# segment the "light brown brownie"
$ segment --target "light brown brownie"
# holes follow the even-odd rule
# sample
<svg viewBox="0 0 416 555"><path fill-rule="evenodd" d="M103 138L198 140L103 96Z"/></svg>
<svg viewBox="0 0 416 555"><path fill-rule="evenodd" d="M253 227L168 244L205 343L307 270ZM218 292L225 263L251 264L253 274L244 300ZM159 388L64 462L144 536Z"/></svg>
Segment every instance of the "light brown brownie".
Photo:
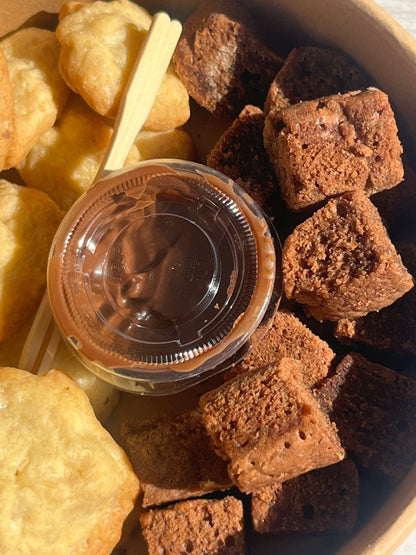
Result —
<svg viewBox="0 0 416 555"><path fill-rule="evenodd" d="M293 299L306 306L308 312L319 321L326 320L338 321L343 318L355 318L363 316L372 311L377 311L391 304L413 288L413 279L403 264L401 259L389 237L377 210L363 192L355 191L346 193L328 201L327 204L298 226L286 240L283 249L282 267L285 293L288 299Z"/></svg>
<svg viewBox="0 0 416 555"><path fill-rule="evenodd" d="M196 102L215 115L236 117L246 104L252 104L263 107L270 83L284 61L265 46L255 29L254 22L243 4L233 0L211 0L201 3L198 7L184 23L182 35L174 54L173 60L176 72Z"/></svg>
<svg viewBox="0 0 416 555"><path fill-rule="evenodd" d="M254 531L264 534L309 533L351 530L354 526L357 516L359 489L359 478L356 464L350 459L346 459L338 463L306 473L280 484L268 487L254 493L251 500L251 512Z"/></svg>
<svg viewBox="0 0 416 555"><path fill-rule="evenodd" d="M368 196L385 189L390 189L403 180L402 146L399 139L395 118L386 94L376 88L339 95L333 95L299 103L280 110L271 111L266 117L264 131L264 142L278 177L283 199L290 210L297 211L318 205L329 198L346 191L361 190Z"/></svg>
<svg viewBox="0 0 416 555"><path fill-rule="evenodd" d="M223 499L200 499L183 501L165 508L151 510L141 514L140 519L143 535L147 543L149 555L176 555L190 553L209 555L242 555L246 552L245 541L243 508L241 500L229 496Z"/></svg>
<svg viewBox="0 0 416 555"><path fill-rule="evenodd" d="M266 100L264 109L266 113L274 109L279 109L301 101L310 100L325 96L367 88L371 84L368 78L355 62L342 53L331 49L312 46L301 46L291 50L284 63L271 84Z"/></svg>
<svg viewBox="0 0 416 555"><path fill-rule="evenodd" d="M355 319L343 319L337 322L334 329L334 335L340 342L349 345L356 343L366 344L381 350L387 349L402 355L408 353L416 355L416 288L415 287L391 305L377 312L372 312L363 317ZM410 273L416 280L416 244L411 243L398 245L397 249Z"/></svg>
<svg viewBox="0 0 416 555"><path fill-rule="evenodd" d="M247 373L230 380L215 390L205 393L200 400L204 424L219 455L229 461L228 470L230 476L241 491L249 493L270 485L287 480L310 470L338 462L344 458L344 451L339 442L335 428L301 378L302 372L300 361L284 358L274 364L268 365L256 371Z"/></svg>
<svg viewBox="0 0 416 555"><path fill-rule="evenodd" d="M240 362L227 371L227 376L231 377L248 371L252 371L274 362L283 357L292 358L301 362L302 378L306 385L311 388L316 387L328 373L336 355L327 342L315 334L292 313L287 310L279 309L276 313L270 328L264 337L256 347Z"/></svg>
<svg viewBox="0 0 416 555"><path fill-rule="evenodd" d="M317 392L317 396L326 407L331 418L337 425L342 444L353 459L362 467L389 476L395 481L402 480L416 460L416 381L388 368L372 362L357 353L349 353L338 365L336 371Z"/></svg>
<svg viewBox="0 0 416 555"><path fill-rule="evenodd" d="M122 434L130 460L142 486L143 493L142 506L147 507L178 500L201 496L210 492L228 489L233 485L228 475L226 463L211 448L209 438L202 424L201 414L198 410L185 411L177 416L167 416L139 423L124 423Z"/></svg>
<svg viewBox="0 0 416 555"><path fill-rule="evenodd" d="M279 189L276 176L263 143L263 132L265 116L262 110L255 106L247 105L220 138L211 151L207 159L207 165L221 172L239 184L266 212L270 214L274 205L279 197Z"/></svg>

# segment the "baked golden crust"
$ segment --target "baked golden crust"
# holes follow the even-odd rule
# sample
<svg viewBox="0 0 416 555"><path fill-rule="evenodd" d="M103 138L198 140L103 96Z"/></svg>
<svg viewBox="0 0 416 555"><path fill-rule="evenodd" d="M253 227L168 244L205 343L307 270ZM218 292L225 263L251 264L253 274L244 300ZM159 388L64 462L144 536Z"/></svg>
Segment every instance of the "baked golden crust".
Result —
<svg viewBox="0 0 416 555"><path fill-rule="evenodd" d="M113 127L111 120L100 115L90 108L80 95L71 94L62 114L54 126L45 133L31 150L22 162L17 165L18 172L27 185L44 191L64 210L68 209L79 196L93 184L111 138ZM151 158L175 158L192 159L195 155L195 146L189 134L182 129L177 128L166 132L141 131L137 136L128 154L124 166L130 165Z"/></svg>
<svg viewBox="0 0 416 555"><path fill-rule="evenodd" d="M59 63L62 75L72 90L80 94L89 105L98 113L112 118L116 117L120 101L131 72L151 22L151 17L146 10L127 0L115 0L111 2L96 1L90 4L79 2L69 2L62 7L56 34L62 48ZM183 125L190 117L189 96L184 86L171 67L166 74L144 128L156 131L164 131Z"/></svg>
<svg viewBox="0 0 416 555"><path fill-rule="evenodd" d="M5 167L9 168L14 166L23 159L32 147L47 130L52 127L68 98L69 91L58 70L59 45L54 32L36 28L27 28L18 31L1 42L1 46L6 57L10 80L13 88L15 117L15 133L6 158Z"/></svg>
<svg viewBox="0 0 416 555"><path fill-rule="evenodd" d="M62 218L63 213L55 203L43 192L17 185L1 179L0 184L0 342L16 332L34 315L46 285L46 268L48 255L52 239Z"/></svg>
<svg viewBox="0 0 416 555"><path fill-rule="evenodd" d="M124 452L95 418L92 408L85 393L63 372L53 369L42 377L14 368L0 368L0 479L2 502L0 506L0 551L6 553L24 553L109 554L120 538L122 524L133 507L139 488L139 483Z"/></svg>
<svg viewBox="0 0 416 555"><path fill-rule="evenodd" d="M111 138L113 128L110 121L94 112L83 100L79 95L71 94L62 114L54 126L43 135L21 163L17 165L17 170L27 186L42 190L48 194L63 210L67 210L80 195L86 191L93 183ZM133 145L128 154L125 164L131 164L139 161L137 148Z"/></svg>

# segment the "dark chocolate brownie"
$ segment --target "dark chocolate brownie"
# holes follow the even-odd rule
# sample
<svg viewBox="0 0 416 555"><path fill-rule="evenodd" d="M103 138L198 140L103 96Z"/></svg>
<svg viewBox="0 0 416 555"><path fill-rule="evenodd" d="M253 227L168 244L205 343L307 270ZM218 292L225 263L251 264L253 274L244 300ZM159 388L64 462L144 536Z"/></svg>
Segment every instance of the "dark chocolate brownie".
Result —
<svg viewBox="0 0 416 555"><path fill-rule="evenodd" d="M312 533L334 531L344 531L352 529L357 519L359 488L359 479L356 464L350 459L346 459L338 463L306 473L280 484L266 488L252 494L251 511L254 530L260 533L273 534L300 533Z"/></svg>
<svg viewBox="0 0 416 555"><path fill-rule="evenodd" d="M268 92L264 109L267 114L270 110L279 109L303 101L339 93L345 93L366 88L372 84L366 74L349 58L344 54L331 49L309 46L303 46L292 49L273 81Z"/></svg>
<svg viewBox="0 0 416 555"><path fill-rule="evenodd" d="M184 24L182 35L174 54L173 61L177 73L196 102L215 115L236 117L246 104L253 104L262 108L271 82L284 61L266 47L256 31L252 18L242 3L231 0L211 0L201 3Z"/></svg>
<svg viewBox="0 0 416 555"><path fill-rule="evenodd" d="M269 214L273 213L273 208L280 196L276 175L263 144L263 132L265 116L260 108L248 104L221 137L211 151L207 159L207 165L221 172L235 181Z"/></svg>
<svg viewBox="0 0 416 555"><path fill-rule="evenodd" d="M317 392L318 397L326 408L332 420L336 423L342 444L353 459L362 467L389 476L395 481L401 480L416 461L416 381L409 378L391 369L372 362L357 353L350 353L338 365L336 371Z"/></svg>

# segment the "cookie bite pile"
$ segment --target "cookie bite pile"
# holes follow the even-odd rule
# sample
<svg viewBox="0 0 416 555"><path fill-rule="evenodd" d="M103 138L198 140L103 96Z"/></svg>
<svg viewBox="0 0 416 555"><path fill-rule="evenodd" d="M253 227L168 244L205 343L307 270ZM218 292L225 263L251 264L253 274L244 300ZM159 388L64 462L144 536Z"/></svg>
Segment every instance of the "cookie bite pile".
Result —
<svg viewBox="0 0 416 555"><path fill-rule="evenodd" d="M47 257L52 238L62 217L80 195L92 185L110 141L120 100L133 64L151 23L151 17L147 10L128 0L116 0L112 2L68 2L62 6L56 28L52 30L32 27L19 29L0 41L1 100L0 170L11 170L3 176L2 187L16 192L16 202L22 203L22 209L11 208L8 191L5 209L1 249L3 261L0 282L0 321L7 321L8 344L0 343L1 364L16 365L27 330L27 324L33 317L45 287ZM138 135L128 154L125 165L156 157L194 159L196 155L193 138L182 127L190 117L189 94L171 65L165 76L153 107L143 130ZM38 230L38 236L28 233L26 238L15 236L20 226ZM11 290L27 292L15 306ZM13 317L7 307L11 301L13 305ZM6 334L1 334L1 340L6 340ZM30 250L30 258L23 259ZM30 201L36 209L30 210Z"/></svg>

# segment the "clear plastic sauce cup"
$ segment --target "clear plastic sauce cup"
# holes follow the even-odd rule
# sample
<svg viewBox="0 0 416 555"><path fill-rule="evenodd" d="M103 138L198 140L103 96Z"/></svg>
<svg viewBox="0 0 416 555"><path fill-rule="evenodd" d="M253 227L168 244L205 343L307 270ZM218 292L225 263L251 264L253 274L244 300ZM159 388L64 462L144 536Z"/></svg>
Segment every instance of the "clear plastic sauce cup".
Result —
<svg viewBox="0 0 416 555"><path fill-rule="evenodd" d="M77 201L66 215L54 239L48 266L48 290L52 312L66 342L92 372L119 388L134 392L162 394L178 391L207 378L238 360L263 333L279 302L281 291L280 245L276 232L259 207L237 184L218 172L199 164L174 160L155 160L113 173L98 182Z"/></svg>

